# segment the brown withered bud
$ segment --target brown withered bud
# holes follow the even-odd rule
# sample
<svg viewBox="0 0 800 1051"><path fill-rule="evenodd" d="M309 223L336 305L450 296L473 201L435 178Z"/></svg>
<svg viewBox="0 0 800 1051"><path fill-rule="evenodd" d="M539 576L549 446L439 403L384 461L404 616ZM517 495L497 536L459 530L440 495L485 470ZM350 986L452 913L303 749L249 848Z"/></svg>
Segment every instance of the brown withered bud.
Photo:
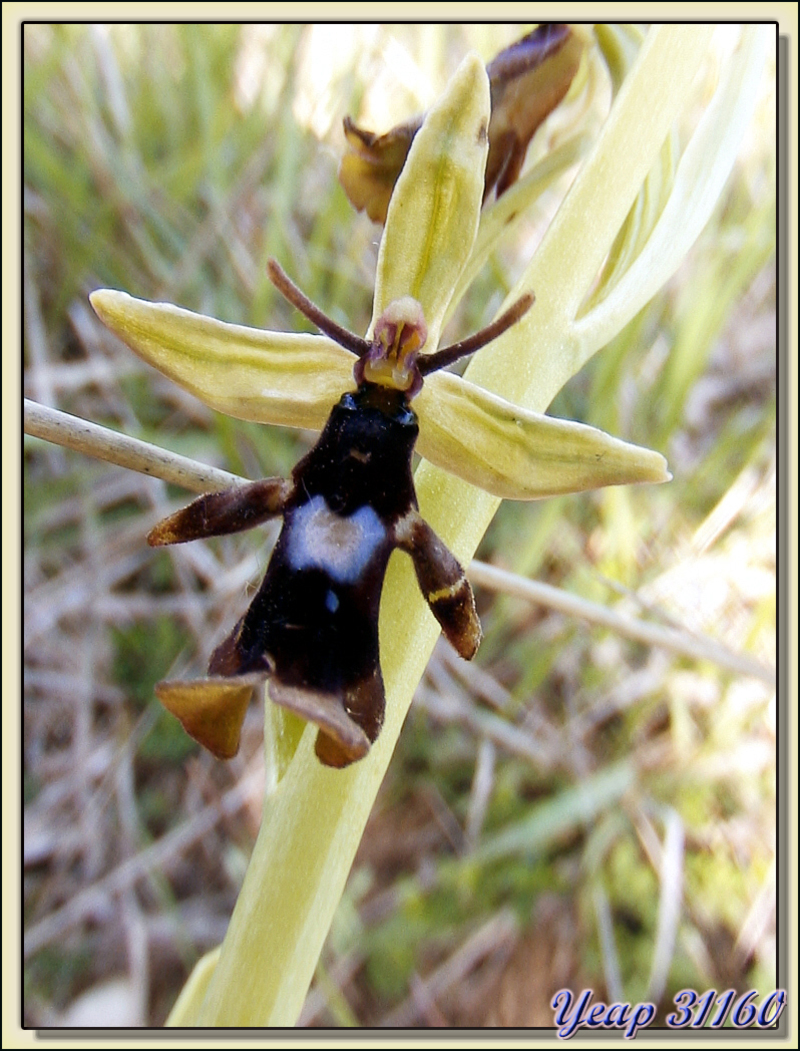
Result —
<svg viewBox="0 0 800 1051"><path fill-rule="evenodd" d="M503 51L487 66L491 97L491 116L489 128L489 151L485 180L484 201L495 187L498 198L518 179L531 140L537 129L566 95L578 69L583 49L583 41L565 24L543 24L521 40Z"/></svg>
<svg viewBox="0 0 800 1051"><path fill-rule="evenodd" d="M585 42L567 25L543 23L516 43L500 52L487 66L491 96L491 113L484 201L495 187L498 197L518 179L530 140L540 125L565 96L579 67ZM419 115L381 135L360 128L348 117L343 121L347 148L340 165L339 180L349 199L358 211L365 210L374 222L385 223L390 197L415 135L424 119Z"/></svg>

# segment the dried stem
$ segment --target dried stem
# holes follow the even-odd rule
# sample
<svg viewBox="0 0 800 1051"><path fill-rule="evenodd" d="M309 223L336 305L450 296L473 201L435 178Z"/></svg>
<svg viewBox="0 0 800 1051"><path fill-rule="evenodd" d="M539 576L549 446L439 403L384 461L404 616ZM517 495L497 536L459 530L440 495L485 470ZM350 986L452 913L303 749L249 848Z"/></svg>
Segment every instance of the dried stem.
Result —
<svg viewBox="0 0 800 1051"><path fill-rule="evenodd" d="M476 584L542 604L571 616L578 617L609 628L617 633L652 646L668 649L694 659L707 660L735 672L755 677L775 686L775 670L746 655L732 651L715 640L683 630L665 627L621 614L602 605L568 593L558 588L511 573L481 562L473 561L470 566L470 578Z"/></svg>
<svg viewBox="0 0 800 1051"><path fill-rule="evenodd" d="M223 470L206 465L132 437L117 432L56 409L25 399L24 408L24 431L28 434L75 450L96 458L152 476L194 492L218 491L244 482L242 478Z"/></svg>

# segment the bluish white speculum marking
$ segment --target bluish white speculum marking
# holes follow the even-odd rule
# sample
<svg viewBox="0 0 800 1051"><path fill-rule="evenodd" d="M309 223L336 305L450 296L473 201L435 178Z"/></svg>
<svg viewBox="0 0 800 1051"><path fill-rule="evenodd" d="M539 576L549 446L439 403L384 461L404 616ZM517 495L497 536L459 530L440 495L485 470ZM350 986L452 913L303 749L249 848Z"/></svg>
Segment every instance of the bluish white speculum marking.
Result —
<svg viewBox="0 0 800 1051"><path fill-rule="evenodd" d="M323 496L318 495L294 511L292 518L292 529L288 536L287 559L292 569L298 571L317 569L325 571L332 581L341 584L354 584L359 580L365 568L386 537L386 529L375 511L367 504L346 519L330 510Z"/></svg>

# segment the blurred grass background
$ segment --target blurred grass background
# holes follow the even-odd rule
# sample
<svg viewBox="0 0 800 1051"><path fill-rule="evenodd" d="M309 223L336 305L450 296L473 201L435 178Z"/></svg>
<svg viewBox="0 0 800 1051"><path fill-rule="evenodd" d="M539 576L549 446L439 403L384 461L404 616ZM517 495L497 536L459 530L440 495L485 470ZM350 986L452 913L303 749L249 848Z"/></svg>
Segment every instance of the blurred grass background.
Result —
<svg viewBox="0 0 800 1051"><path fill-rule="evenodd" d="M776 707L770 681L656 649L483 587L476 592L486 637L473 667L440 644L418 693L329 937L301 1023L319 1026L552 1025L550 998L561 987L634 1002L661 992L662 1016L681 987L771 991L776 980ZM469 46L488 59L527 30L523 26L81 25L24 26L24 395L251 477L287 474L314 436L233 421L212 412L143 364L96 322L86 295L100 286L171 302L233 322L291 330L303 324L265 279L265 261L273 254L323 310L357 332L367 329L379 229L353 212L336 180L345 113L380 132L430 104ZM224 765L201 753L152 696L153 683L171 672L200 670L260 579L270 550L261 531L156 554L143 541L149 527L189 497L156 481L26 438L24 448L24 1024L161 1025L197 957L222 940L258 825L263 787L260 713L248 713L240 756ZM656 299L559 396L552 409L666 453L674 482L501 508L478 554L484 560L623 611L708 636L768 666L775 663L775 70L770 68L741 157L713 218L681 270ZM489 321L556 206L564 184L547 197L523 234L486 268L452 325L455 339ZM546 150L546 125L531 148Z"/></svg>

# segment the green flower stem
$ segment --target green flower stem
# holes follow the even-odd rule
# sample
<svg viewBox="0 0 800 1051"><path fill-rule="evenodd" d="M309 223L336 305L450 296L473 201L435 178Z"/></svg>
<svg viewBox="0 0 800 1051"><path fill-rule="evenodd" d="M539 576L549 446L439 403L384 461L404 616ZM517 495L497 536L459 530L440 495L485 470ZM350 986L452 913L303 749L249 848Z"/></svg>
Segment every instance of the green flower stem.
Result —
<svg viewBox="0 0 800 1051"><path fill-rule="evenodd" d="M261 828L214 975L196 983L196 996L183 997L169 1024L212 1026L289 1026L296 1021L365 826L415 689L440 631L421 599L409 560L395 554L384 586L380 623L382 662L388 697L386 724L367 758L341 772L322 767L313 756L314 727L304 734L294 759L266 801ZM647 38L598 141L522 281L522 288L535 288L537 303L523 322L479 355L469 370L469 379L532 409L543 411L566 380L584 363L569 328L686 97L706 51L710 31L700 26L654 27ZM469 561L500 501L423 462L415 477L422 513L463 561Z"/></svg>

